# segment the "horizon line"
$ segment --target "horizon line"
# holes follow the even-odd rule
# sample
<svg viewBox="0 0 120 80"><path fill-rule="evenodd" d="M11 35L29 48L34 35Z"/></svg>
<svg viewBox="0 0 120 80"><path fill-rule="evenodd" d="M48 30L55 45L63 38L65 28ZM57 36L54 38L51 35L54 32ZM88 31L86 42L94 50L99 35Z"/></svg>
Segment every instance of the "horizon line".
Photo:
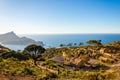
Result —
<svg viewBox="0 0 120 80"><path fill-rule="evenodd" d="M18 33L18 35L65 35L78 34L120 34L120 33L29 33L21 34L23 33Z"/></svg>
<svg viewBox="0 0 120 80"><path fill-rule="evenodd" d="M110 33L111 32L107 33L104 32L100 33L90 33L92 32L84 33L17 33L14 31L9 31L9 32L1 33L0 34L4 34L12 32L10 33L14 33L20 35L63 35L76 34L120 34L120 33L114 33L116 32Z"/></svg>

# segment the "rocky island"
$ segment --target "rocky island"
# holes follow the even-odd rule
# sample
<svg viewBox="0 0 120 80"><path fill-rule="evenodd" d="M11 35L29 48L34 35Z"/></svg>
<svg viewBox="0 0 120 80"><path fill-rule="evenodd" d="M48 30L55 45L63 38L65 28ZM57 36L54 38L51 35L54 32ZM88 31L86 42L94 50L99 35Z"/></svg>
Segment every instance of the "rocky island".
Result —
<svg viewBox="0 0 120 80"><path fill-rule="evenodd" d="M0 43L10 45L26 45L33 44L42 45L43 47L43 42L41 41L36 41L32 39L25 37L21 37L17 36L13 31L11 32L9 32L4 34L0 34Z"/></svg>

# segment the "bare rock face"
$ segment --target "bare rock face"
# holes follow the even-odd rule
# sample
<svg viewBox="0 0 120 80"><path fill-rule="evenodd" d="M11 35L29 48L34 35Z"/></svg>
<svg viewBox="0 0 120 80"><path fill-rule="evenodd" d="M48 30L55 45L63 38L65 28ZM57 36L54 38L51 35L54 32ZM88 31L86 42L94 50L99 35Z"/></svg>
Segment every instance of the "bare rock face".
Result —
<svg viewBox="0 0 120 80"><path fill-rule="evenodd" d="M78 58L71 58L70 60L70 64L77 67L81 67L84 66L84 61Z"/></svg>
<svg viewBox="0 0 120 80"><path fill-rule="evenodd" d="M94 60L89 60L88 62L91 66L92 67L96 67L100 64Z"/></svg>
<svg viewBox="0 0 120 80"><path fill-rule="evenodd" d="M104 54L105 52L105 48L101 48L100 51L100 53Z"/></svg>
<svg viewBox="0 0 120 80"><path fill-rule="evenodd" d="M43 46L43 42L39 41L38 42L32 39L25 37L21 37L17 36L13 31L11 32L10 32L3 34L0 35L0 42L3 44L16 45L24 45L35 44Z"/></svg>
<svg viewBox="0 0 120 80"><path fill-rule="evenodd" d="M61 56L59 57L57 57L53 59L53 61L58 62L64 64L65 58Z"/></svg>
<svg viewBox="0 0 120 80"><path fill-rule="evenodd" d="M76 58L78 59L75 59L76 66L79 67L85 66L84 65L84 61L80 59Z"/></svg>
<svg viewBox="0 0 120 80"><path fill-rule="evenodd" d="M63 52L62 55L63 57L67 57L67 56L66 52Z"/></svg>

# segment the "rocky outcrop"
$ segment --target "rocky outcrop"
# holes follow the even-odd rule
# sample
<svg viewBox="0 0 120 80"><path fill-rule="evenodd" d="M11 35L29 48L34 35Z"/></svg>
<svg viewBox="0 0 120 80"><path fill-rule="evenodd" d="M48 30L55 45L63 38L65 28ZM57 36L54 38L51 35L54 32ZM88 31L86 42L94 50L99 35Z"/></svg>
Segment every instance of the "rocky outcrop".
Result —
<svg viewBox="0 0 120 80"><path fill-rule="evenodd" d="M71 58L70 61L70 65L77 67L81 67L84 66L84 61L82 59L76 58Z"/></svg>
<svg viewBox="0 0 120 80"><path fill-rule="evenodd" d="M94 60L90 59L88 62L88 64L91 65L89 66L94 68L100 65L99 64L96 60Z"/></svg>
<svg viewBox="0 0 120 80"><path fill-rule="evenodd" d="M64 64L65 58L61 56L59 57L57 57L53 59L53 61L58 62Z"/></svg>
<svg viewBox="0 0 120 80"><path fill-rule="evenodd" d="M66 52L63 52L62 55L63 57L67 57L67 56Z"/></svg>

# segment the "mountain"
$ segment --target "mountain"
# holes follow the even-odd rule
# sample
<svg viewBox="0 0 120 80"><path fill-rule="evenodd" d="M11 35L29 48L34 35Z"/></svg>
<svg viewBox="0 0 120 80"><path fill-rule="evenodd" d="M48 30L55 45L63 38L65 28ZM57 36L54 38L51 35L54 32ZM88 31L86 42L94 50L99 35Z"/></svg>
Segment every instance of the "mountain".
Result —
<svg viewBox="0 0 120 80"><path fill-rule="evenodd" d="M9 32L4 34L0 34L0 41L1 43L10 41L14 41L15 39L15 41L20 39L13 31L11 32Z"/></svg>
<svg viewBox="0 0 120 80"><path fill-rule="evenodd" d="M3 44L18 45L26 45L33 44L42 45L43 47L43 42L39 41L38 42L32 39L25 37L21 37L17 36L13 31L11 32L10 32L3 34L0 35L0 42Z"/></svg>

